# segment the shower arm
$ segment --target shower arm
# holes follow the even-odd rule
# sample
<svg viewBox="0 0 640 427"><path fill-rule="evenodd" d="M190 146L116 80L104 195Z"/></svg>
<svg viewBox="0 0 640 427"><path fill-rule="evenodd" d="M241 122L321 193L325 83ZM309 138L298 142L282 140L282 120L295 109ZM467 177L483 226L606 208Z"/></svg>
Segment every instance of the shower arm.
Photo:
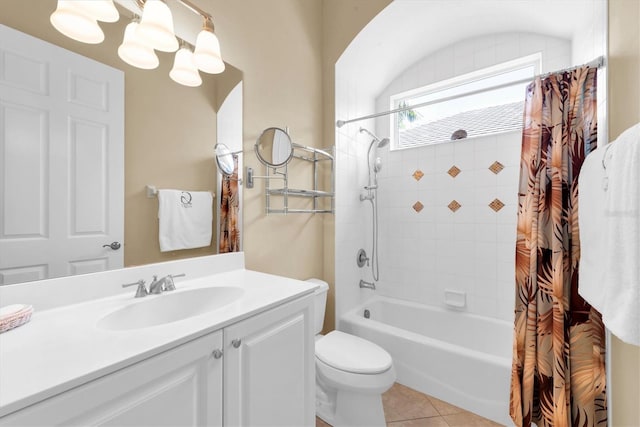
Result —
<svg viewBox="0 0 640 427"><path fill-rule="evenodd" d="M361 127L359 128L359 132L364 132L371 136L373 139L374 137L374 141L380 143L381 141L377 136L365 128Z"/></svg>

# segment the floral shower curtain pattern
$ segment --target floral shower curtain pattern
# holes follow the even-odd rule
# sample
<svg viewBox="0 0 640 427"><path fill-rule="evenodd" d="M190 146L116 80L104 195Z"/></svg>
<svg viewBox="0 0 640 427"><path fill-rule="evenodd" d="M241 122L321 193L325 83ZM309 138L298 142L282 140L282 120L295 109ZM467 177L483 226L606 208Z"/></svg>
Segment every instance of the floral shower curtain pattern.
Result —
<svg viewBox="0 0 640 427"><path fill-rule="evenodd" d="M239 204L238 195L238 156L234 154L234 170L231 176L222 176L223 181L221 187L220 210L220 224L219 253L235 252L240 251L240 232L238 226L238 208Z"/></svg>
<svg viewBox="0 0 640 427"><path fill-rule="evenodd" d="M516 251L516 300L510 406L510 415L517 426L530 426L533 421L539 426L606 426L605 361L605 334L600 314L581 298L577 292L580 249L578 230L578 176L585 157L597 145L597 68L584 66L534 80L527 88L523 128Z"/></svg>

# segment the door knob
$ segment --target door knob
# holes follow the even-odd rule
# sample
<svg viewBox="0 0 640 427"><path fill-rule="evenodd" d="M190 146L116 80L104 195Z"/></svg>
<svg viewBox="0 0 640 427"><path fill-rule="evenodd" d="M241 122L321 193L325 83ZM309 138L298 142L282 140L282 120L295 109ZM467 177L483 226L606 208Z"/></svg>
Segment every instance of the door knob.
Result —
<svg viewBox="0 0 640 427"><path fill-rule="evenodd" d="M220 359L223 355L223 351L219 349L217 349L212 352L212 356L216 359Z"/></svg>
<svg viewBox="0 0 640 427"><path fill-rule="evenodd" d="M106 244L101 247L105 248L103 247L108 247L113 250L117 250L120 249L121 245L119 242L115 241L110 244Z"/></svg>
<svg viewBox="0 0 640 427"><path fill-rule="evenodd" d="M231 343L234 348L239 348L241 344L241 339L233 339Z"/></svg>

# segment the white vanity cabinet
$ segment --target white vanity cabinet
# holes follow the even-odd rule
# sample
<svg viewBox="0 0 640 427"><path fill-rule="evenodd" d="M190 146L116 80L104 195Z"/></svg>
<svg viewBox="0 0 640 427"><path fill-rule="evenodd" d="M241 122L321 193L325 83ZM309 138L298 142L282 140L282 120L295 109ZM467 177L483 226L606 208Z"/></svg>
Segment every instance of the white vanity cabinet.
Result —
<svg viewBox="0 0 640 427"><path fill-rule="evenodd" d="M198 426L203 425L222 426L222 381L223 363L221 358L215 359L213 352L222 348L222 331L217 331L78 387L31 406L0 419L0 426L82 425L125 426Z"/></svg>
<svg viewBox="0 0 640 427"><path fill-rule="evenodd" d="M311 295L239 322L224 329L224 425L231 426L315 426L315 381L313 317L313 300Z"/></svg>
<svg viewBox="0 0 640 427"><path fill-rule="evenodd" d="M248 426L271 425L311 426L315 424L314 392L313 295L307 295L277 306L134 364L0 418L0 426L39 425L170 426ZM118 340L114 338L114 345L118 345Z"/></svg>

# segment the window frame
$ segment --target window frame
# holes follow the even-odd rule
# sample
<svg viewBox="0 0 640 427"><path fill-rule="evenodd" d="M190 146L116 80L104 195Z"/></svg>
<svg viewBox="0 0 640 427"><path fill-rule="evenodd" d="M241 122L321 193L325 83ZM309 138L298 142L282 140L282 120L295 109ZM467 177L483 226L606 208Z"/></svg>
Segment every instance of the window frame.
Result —
<svg viewBox="0 0 640 427"><path fill-rule="evenodd" d="M533 66L533 73L531 80L541 73L542 65L542 52L536 52L536 53L480 69L444 80L436 82L390 95L389 100L390 110L398 109L400 104L418 96L425 96L448 90L455 87L464 85L491 78L506 73ZM423 147L431 145L435 145L452 141L448 140L409 146L399 146L399 128L398 124L399 114L391 114L389 119L391 144L389 149L392 151ZM505 83L498 85L489 86L483 89L483 91L491 91ZM474 91L468 91L456 95L456 98L465 96ZM438 101L436 98L431 105L437 105ZM451 95L441 97L449 99ZM482 136L494 135L494 133L490 133ZM513 85L515 85L520 80L516 80Z"/></svg>

